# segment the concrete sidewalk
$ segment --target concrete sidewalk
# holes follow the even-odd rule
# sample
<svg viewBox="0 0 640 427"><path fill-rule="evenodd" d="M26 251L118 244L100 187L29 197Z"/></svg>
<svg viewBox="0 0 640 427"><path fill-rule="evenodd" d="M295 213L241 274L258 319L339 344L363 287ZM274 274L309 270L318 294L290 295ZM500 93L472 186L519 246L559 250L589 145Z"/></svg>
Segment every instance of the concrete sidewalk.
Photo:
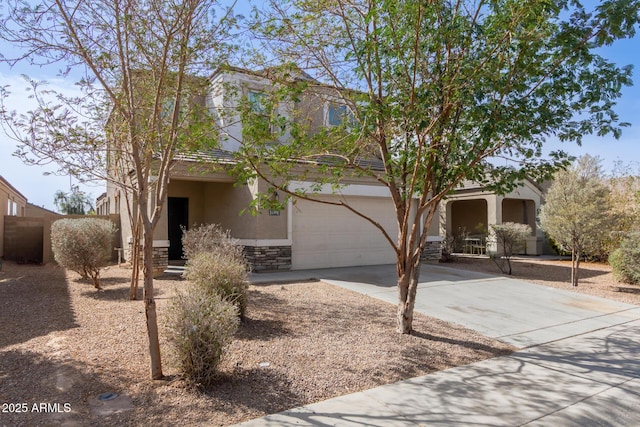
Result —
<svg viewBox="0 0 640 427"><path fill-rule="evenodd" d="M636 410L640 395L640 307L615 302L502 277L496 277L425 264L418 292L417 311L467 326L525 349L508 356L496 358L325 401L247 422L243 426L337 425L354 426L478 425L593 426L621 426L640 425L640 412ZM316 278L391 302L395 302L394 266L366 267L257 275L258 282Z"/></svg>

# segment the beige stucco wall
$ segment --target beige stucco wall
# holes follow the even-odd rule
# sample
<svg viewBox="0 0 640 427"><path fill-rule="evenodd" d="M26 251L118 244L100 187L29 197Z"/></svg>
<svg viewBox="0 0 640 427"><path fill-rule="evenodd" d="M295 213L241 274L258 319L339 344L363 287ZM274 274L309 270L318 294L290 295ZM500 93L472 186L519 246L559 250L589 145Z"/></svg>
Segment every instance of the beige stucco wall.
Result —
<svg viewBox="0 0 640 427"><path fill-rule="evenodd" d="M488 227L488 205L486 200L482 199L472 199L470 200L459 200L451 202L451 217L450 230L453 234L457 233L459 229L464 229L469 234L486 234Z"/></svg>
<svg viewBox="0 0 640 427"><path fill-rule="evenodd" d="M301 96L300 101L296 103L295 114L296 114L295 121L312 134L318 130L328 125L328 109L330 104L344 104L338 91L334 89L326 87L316 87L311 90L306 92Z"/></svg>
<svg viewBox="0 0 640 427"><path fill-rule="evenodd" d="M536 231L536 208L534 200L514 199L507 198L502 200L502 216L503 222L511 222L525 224L529 224L534 234Z"/></svg>
<svg viewBox="0 0 640 427"><path fill-rule="evenodd" d="M17 204L16 212L16 216L24 216L27 202L26 197L16 190L10 183L0 176L0 257L4 256L4 215L13 215L13 212L8 212L8 201L10 200Z"/></svg>
<svg viewBox="0 0 640 427"><path fill-rule="evenodd" d="M235 238L252 238L255 232L255 218L248 212L241 213L247 209L251 201L251 194L246 186L240 186L236 187L232 184L211 182L206 184L203 200L206 207L205 216L203 220L204 223L220 224L223 229L230 230L231 235Z"/></svg>
<svg viewBox="0 0 640 427"><path fill-rule="evenodd" d="M280 211L279 216L270 215L268 210L252 215L249 207L251 202L258 192L266 192L268 188L266 183L262 181L248 185L236 185L226 182L212 182L177 180L172 180L169 186L168 197L183 197L188 198L189 222L190 226L209 223L220 224L222 228L230 230L232 237L240 239L287 239L287 210ZM163 240L167 239L168 216L165 204L155 235L155 240Z"/></svg>

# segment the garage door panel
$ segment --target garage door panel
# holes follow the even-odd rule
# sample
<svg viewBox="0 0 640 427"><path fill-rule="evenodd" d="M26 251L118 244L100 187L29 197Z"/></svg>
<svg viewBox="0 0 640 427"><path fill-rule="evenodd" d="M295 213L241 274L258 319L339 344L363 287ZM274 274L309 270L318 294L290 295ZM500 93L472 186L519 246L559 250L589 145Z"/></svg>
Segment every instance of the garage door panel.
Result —
<svg viewBox="0 0 640 427"><path fill-rule="evenodd" d="M292 265L294 269L335 267L345 266L382 264L395 262L395 256L392 248L377 228L367 221L342 207L300 200L293 206L293 230ZM393 238L398 234L393 207L389 198L371 197L350 197L344 199L352 206L371 216L382 225ZM322 196L326 200L339 200L338 196Z"/></svg>

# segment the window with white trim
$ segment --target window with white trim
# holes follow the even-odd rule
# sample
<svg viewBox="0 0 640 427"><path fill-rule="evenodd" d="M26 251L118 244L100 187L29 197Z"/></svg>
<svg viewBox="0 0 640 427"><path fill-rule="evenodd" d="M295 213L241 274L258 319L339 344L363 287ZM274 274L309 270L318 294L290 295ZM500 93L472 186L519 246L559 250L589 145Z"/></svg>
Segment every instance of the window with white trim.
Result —
<svg viewBox="0 0 640 427"><path fill-rule="evenodd" d="M341 126L341 125L345 124L349 126L354 124L355 120L353 113L347 105L333 102L327 103L325 120L326 126L331 127Z"/></svg>

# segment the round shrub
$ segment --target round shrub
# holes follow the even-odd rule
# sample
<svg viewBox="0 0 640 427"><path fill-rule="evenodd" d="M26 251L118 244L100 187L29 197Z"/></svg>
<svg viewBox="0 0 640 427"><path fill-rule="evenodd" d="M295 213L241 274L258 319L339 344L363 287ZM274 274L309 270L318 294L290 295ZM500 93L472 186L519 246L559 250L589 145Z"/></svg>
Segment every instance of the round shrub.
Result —
<svg viewBox="0 0 640 427"><path fill-rule="evenodd" d="M169 306L166 319L166 324L168 332L168 339L178 366L182 371L187 382L194 386L208 386L214 381L225 349L230 344L239 324L237 309L234 305L224 300L217 295L204 292L202 288L192 285L183 293L178 294Z"/></svg>
<svg viewBox="0 0 640 427"><path fill-rule="evenodd" d="M199 253L206 252L218 253L220 252L224 253L231 258L238 259L238 261L244 262L244 256L242 251L242 247L237 239L232 238L229 231L223 231L219 224L202 224L189 230L183 230L182 242L183 248L184 258L190 259Z"/></svg>
<svg viewBox="0 0 640 427"><path fill-rule="evenodd" d="M97 218L77 218L75 219L63 219L55 221L51 227L51 236L52 248L56 262L61 266L77 272L83 279L90 279L96 289L100 289L99 272L100 268L106 265L111 255L113 248L113 237L116 230L114 225L111 221Z"/></svg>
<svg viewBox="0 0 640 427"><path fill-rule="evenodd" d="M611 265L614 276L620 281L631 284L640 284L640 232L636 232L631 234L626 238L622 240L619 248L613 251L609 257L609 264Z"/></svg>
<svg viewBox="0 0 640 427"><path fill-rule="evenodd" d="M245 316L247 301L247 294L248 286L246 266L243 262L239 261L233 254L229 254L218 250L215 252L202 252L198 253L187 261L184 275L187 280L192 281L193 285L203 290L204 294L217 295L224 300L234 304L238 309L238 313L241 318Z"/></svg>

